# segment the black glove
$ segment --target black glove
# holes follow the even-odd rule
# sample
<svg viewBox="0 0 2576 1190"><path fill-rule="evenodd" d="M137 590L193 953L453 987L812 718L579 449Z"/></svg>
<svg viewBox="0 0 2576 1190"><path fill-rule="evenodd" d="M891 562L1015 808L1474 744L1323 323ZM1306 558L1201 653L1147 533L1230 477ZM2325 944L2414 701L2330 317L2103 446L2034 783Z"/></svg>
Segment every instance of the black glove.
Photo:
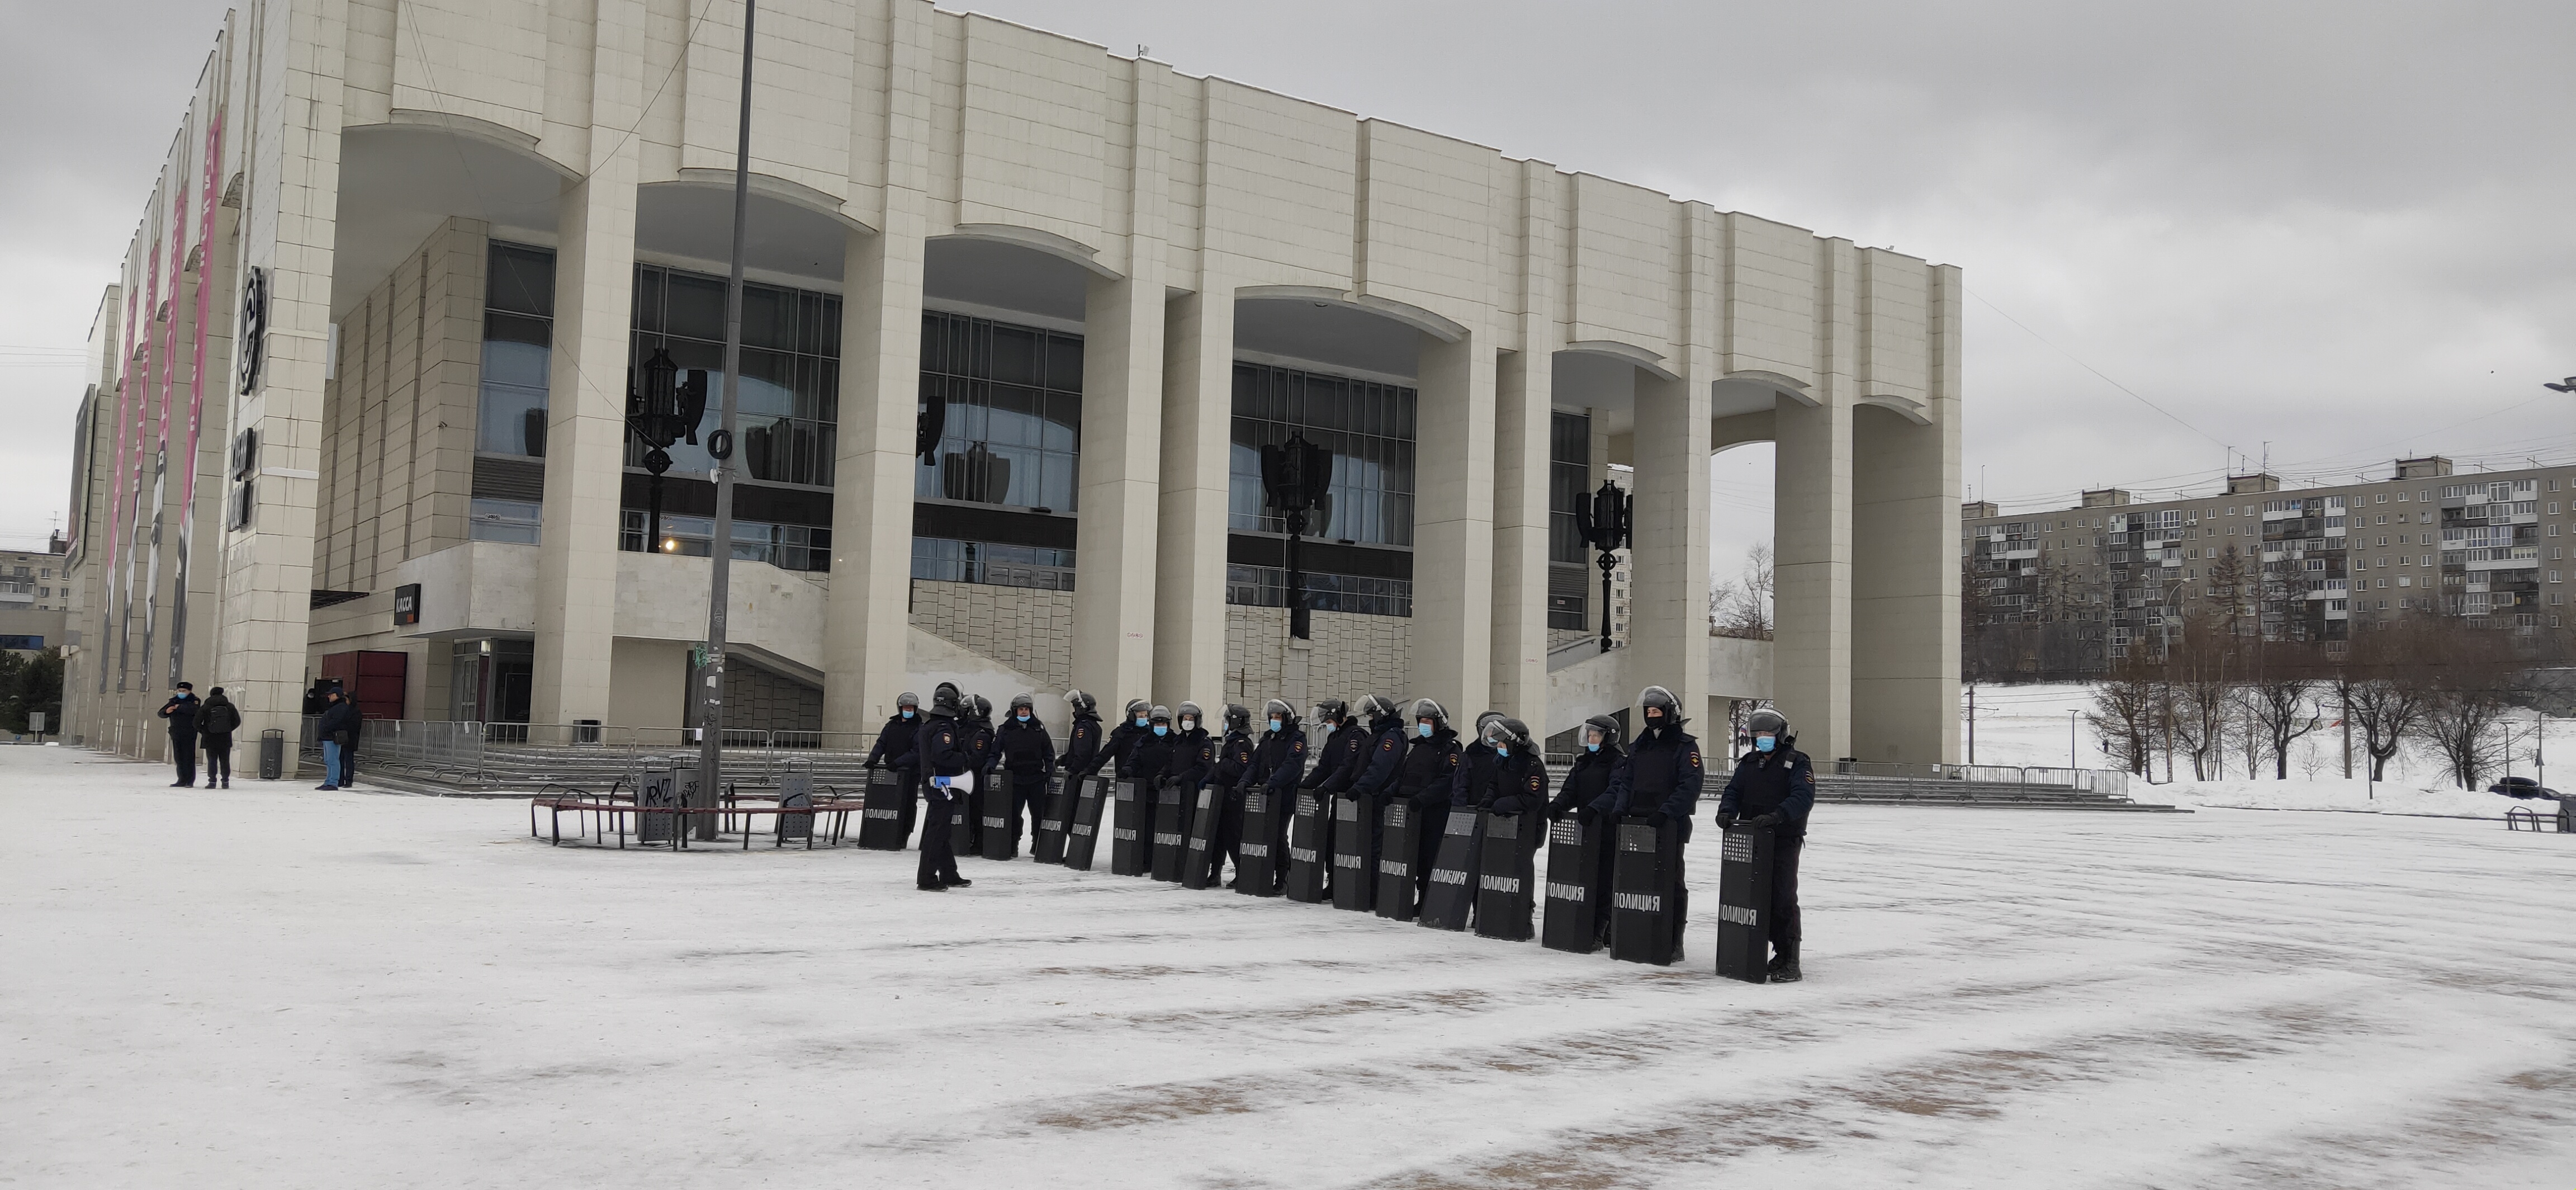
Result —
<svg viewBox="0 0 2576 1190"><path fill-rule="evenodd" d="M1739 815L1731 811L1722 811L1717 814L1715 821L1723 829L1733 829L1739 821Z"/></svg>
<svg viewBox="0 0 2576 1190"><path fill-rule="evenodd" d="M1646 822L1658 830L1663 828L1669 823L1669 816L1657 809L1645 815Z"/></svg>
<svg viewBox="0 0 2576 1190"><path fill-rule="evenodd" d="M1771 828L1780 825L1784 820L1784 816L1780 812L1774 811L1765 813L1748 820L1747 825L1758 828Z"/></svg>
<svg viewBox="0 0 2576 1190"><path fill-rule="evenodd" d="M1588 805L1577 808L1573 811L1573 815L1579 823L1588 827L1595 823L1599 815L1598 811Z"/></svg>

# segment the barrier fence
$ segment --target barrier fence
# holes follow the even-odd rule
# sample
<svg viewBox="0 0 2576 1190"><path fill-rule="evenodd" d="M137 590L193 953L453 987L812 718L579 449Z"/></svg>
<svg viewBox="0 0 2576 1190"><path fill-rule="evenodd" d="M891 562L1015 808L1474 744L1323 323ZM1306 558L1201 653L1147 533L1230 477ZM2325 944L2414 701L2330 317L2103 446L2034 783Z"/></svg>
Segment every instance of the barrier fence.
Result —
<svg viewBox="0 0 2576 1190"><path fill-rule="evenodd" d="M631 777L647 758L664 758L683 771L696 766L702 731L696 728L638 727L593 723L541 724L362 719L355 759L358 772L389 771L439 783L474 788ZM786 773L849 774L861 769L878 733L728 728L721 731L722 764L728 784L770 786ZM298 755L318 770L321 750L317 716L305 716L299 738Z"/></svg>

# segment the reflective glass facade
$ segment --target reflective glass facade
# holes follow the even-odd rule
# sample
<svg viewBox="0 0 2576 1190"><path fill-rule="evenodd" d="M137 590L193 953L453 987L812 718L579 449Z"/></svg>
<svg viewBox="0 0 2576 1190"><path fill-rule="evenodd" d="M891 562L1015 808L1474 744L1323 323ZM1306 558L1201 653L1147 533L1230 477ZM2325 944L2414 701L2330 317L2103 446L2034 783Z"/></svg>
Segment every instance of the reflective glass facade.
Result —
<svg viewBox="0 0 2576 1190"><path fill-rule="evenodd" d="M1239 361L1234 368L1229 530L1285 533L1285 523L1268 510L1261 482L1259 447L1284 442L1295 431L1334 453L1333 474L1322 524L1309 524L1309 535L1375 545L1412 546L1416 389Z"/></svg>
<svg viewBox="0 0 2576 1190"><path fill-rule="evenodd" d="M1060 514L1076 511L1082 396L1083 345L1081 336L932 310L924 314L920 390L925 405L935 396L946 398L946 412L937 465L917 468L916 497L1046 509Z"/></svg>

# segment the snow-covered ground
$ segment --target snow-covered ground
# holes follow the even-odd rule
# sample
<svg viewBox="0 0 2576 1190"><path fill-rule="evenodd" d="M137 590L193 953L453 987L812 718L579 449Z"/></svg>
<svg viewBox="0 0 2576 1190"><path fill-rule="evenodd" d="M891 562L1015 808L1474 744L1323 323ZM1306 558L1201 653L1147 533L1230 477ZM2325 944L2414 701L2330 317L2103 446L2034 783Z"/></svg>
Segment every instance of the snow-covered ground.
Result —
<svg viewBox="0 0 2576 1190"><path fill-rule="evenodd" d="M2288 780L2279 780L2267 756L2255 776L2249 777L2241 748L2231 748L2225 760L2226 777L2210 781L2191 780L2188 757L2179 758L2175 782L2165 783L2160 759L2156 784L2133 778L2131 795L2135 800L2186 806L2286 810L2318 810L2499 819L2514 805L2555 813L2554 802L2519 801L2480 790L2460 790L2439 761L2411 745L2392 760L2388 781L2366 781L2367 761L2358 732L2353 740L2353 779L2342 778L2342 735L2331 707L2319 711L2327 725L2293 744ZM1977 689L1975 763L1993 765L2067 767L2072 757L2089 769L2114 766L2083 716L2092 710L2092 690L2076 684L1988 685ZM2534 776L2530 759L2536 734L2528 712L2517 713L2514 775ZM2544 742L2561 744L2565 763L2576 766L2576 727L2552 718ZM2575 766L2552 779L2555 788L2576 789Z"/></svg>
<svg viewBox="0 0 2576 1190"><path fill-rule="evenodd" d="M1661 970L1423 929L1318 907L1041 866L963 861L976 887L938 896L910 891L912 856L854 851L559 851L528 839L523 805L244 784L232 792L166 790L164 771L66 749L0 748L0 1184L55 1187L995 1186L2550 1187L2576 1181L2576 840L2463 820L2207 810L2190 816L1825 807L1806 861L1807 983L1750 987L1711 976L1710 836L1693 850L1701 902L1686 966Z"/></svg>

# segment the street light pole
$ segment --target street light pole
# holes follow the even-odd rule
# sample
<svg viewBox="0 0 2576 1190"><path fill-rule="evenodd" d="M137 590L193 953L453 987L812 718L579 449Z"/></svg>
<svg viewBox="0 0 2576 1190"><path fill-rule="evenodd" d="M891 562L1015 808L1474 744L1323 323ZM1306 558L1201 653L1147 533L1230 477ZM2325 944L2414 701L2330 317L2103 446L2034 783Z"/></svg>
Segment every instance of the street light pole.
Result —
<svg viewBox="0 0 2576 1190"><path fill-rule="evenodd" d="M744 295L744 263L747 229L748 166L753 94L755 0L745 0L741 84L734 192L731 257L727 296L720 425L708 442L716 473L716 504L711 557L711 587L705 663L700 676L701 733L694 804L701 809L719 805L729 589L735 469L731 463L736 433ZM713 815L696 815L699 838L714 839L717 824Z"/></svg>

